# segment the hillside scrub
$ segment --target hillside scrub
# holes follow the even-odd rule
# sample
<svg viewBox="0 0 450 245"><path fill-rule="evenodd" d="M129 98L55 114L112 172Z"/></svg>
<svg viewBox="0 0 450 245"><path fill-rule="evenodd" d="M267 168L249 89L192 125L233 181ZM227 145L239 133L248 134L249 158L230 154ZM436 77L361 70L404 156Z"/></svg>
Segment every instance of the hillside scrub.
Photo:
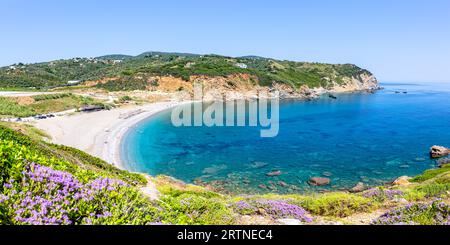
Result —
<svg viewBox="0 0 450 245"><path fill-rule="evenodd" d="M125 57L118 63L108 56L91 59L79 58L32 64L15 64L13 69L6 67L0 68L0 87L30 88L43 89L59 87L69 87L67 81L73 80L84 81L96 81L106 78L115 78L103 83L98 83L97 87L111 91L128 90L144 90L150 85L148 81L142 78L154 76L173 76L189 82L191 76L226 76L238 74L246 74L256 76L258 84L264 86L270 86L273 82L284 83L295 88L299 88L305 85L311 88L318 87L330 87L333 81L338 84L342 84L346 80L353 78L358 78L363 74L371 76L370 72L351 64L330 64L299 62L288 61L257 57L230 57L215 55L203 55L168 53L158 53L152 52L133 57Z"/></svg>

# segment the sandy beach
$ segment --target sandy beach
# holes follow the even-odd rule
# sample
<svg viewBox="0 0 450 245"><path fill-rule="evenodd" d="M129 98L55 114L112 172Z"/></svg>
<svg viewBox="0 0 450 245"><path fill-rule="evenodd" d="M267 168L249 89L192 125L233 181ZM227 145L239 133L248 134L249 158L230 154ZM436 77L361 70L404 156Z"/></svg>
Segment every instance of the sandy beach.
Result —
<svg viewBox="0 0 450 245"><path fill-rule="evenodd" d="M102 111L86 113L76 113L72 115L65 115L47 119L32 122L33 125L49 134L53 143L65 145L73 147L82 150L100 158L120 168L124 169L120 156L120 142L127 130L140 121L162 111L182 104L189 103L188 101L181 102L171 101L169 102L160 102L139 106L133 105Z"/></svg>

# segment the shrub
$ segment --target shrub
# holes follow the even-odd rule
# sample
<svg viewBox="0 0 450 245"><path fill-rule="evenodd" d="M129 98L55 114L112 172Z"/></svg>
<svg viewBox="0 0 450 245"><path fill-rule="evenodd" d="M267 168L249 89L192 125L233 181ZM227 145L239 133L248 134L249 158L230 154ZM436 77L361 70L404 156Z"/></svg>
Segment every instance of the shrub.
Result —
<svg viewBox="0 0 450 245"><path fill-rule="evenodd" d="M448 195L450 190L450 183L440 184L435 183L431 184L428 184L417 187L417 191L424 193L425 197L439 197L443 195Z"/></svg>
<svg viewBox="0 0 450 245"><path fill-rule="evenodd" d="M54 94L45 94L33 96L32 98L36 101L51 100L63 98L71 96L73 96L73 94L69 93L56 93Z"/></svg>
<svg viewBox="0 0 450 245"><path fill-rule="evenodd" d="M81 182L74 176L64 171L60 171L33 163L29 163L24 166L21 178L10 178L3 186L3 192L0 196L0 204L9 218L3 223L10 222L17 224L32 224L36 225L45 224L142 224L150 223L154 214L154 210L137 191L131 188L121 181L107 178L98 178L87 183Z"/></svg>
<svg viewBox="0 0 450 245"><path fill-rule="evenodd" d="M130 96L126 95L121 97L120 96L119 100L121 103L129 101L133 100L132 99Z"/></svg>
<svg viewBox="0 0 450 245"><path fill-rule="evenodd" d="M258 209L254 206L249 203L249 202L242 200L236 202L231 205L233 209L234 210L238 213L242 215L252 215L257 213L258 211Z"/></svg>
<svg viewBox="0 0 450 245"><path fill-rule="evenodd" d="M186 193L175 197L169 196L162 197L160 206L164 208L164 210L160 215L160 221L164 223L169 223L191 225L201 225L214 224L219 225L232 224L235 218L234 214L224 201L218 198L207 198L198 195Z"/></svg>
<svg viewBox="0 0 450 245"><path fill-rule="evenodd" d="M12 166L19 166L24 159L57 169L67 171L73 174L77 175L77 177L91 180L101 176L113 178L118 178L132 185L145 185L147 182L143 175L121 170L102 160L77 149L61 145L50 144L39 140L34 140L27 136L1 125L0 126L0 160L1 173L7 171L6 169ZM22 171L19 167L18 172ZM0 174L0 180L2 178Z"/></svg>
<svg viewBox="0 0 450 245"><path fill-rule="evenodd" d="M379 202L382 202L386 200L391 200L395 198L395 197L399 197L403 196L404 193L400 190L397 190L385 189L381 187L377 188L373 188L366 191L362 193L363 198L364 197L373 199Z"/></svg>
<svg viewBox="0 0 450 245"><path fill-rule="evenodd" d="M273 200L258 200L254 202L255 207L263 209L273 218L294 218L306 223L312 222L312 219L308 213L301 207L283 201Z"/></svg>
<svg viewBox="0 0 450 245"><path fill-rule="evenodd" d="M414 182L423 182L430 179L437 177L439 175L450 171L450 164L445 164L447 165L444 165L440 168L427 170L423 173L422 174L415 177L410 181Z"/></svg>
<svg viewBox="0 0 450 245"><path fill-rule="evenodd" d="M363 212L368 211L375 207L376 207L376 203L372 200L368 198L352 194L346 193L341 193L338 192L334 193L328 193L316 196L305 197L298 201L292 201L297 203L304 208L314 214L328 216L345 217L357 212Z"/></svg>
<svg viewBox="0 0 450 245"><path fill-rule="evenodd" d="M387 225L406 224L415 225L413 224L428 225L450 225L450 207L449 205L439 201L435 201L430 204L409 204L403 207L392 210L373 220L370 224L381 225Z"/></svg>

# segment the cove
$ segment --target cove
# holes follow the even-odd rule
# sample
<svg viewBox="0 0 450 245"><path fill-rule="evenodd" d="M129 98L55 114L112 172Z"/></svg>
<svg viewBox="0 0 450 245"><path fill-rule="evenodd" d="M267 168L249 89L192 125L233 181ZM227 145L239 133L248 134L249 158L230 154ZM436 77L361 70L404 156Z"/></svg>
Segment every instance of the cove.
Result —
<svg viewBox="0 0 450 245"><path fill-rule="evenodd" d="M336 94L337 99L326 97L312 101L302 101L288 100L280 101L280 119L278 136L271 138L260 138L260 127L174 127L171 122L171 111L164 111L141 122L127 132L121 143L121 160L128 170L148 173L152 175L165 174L190 183L210 184L220 189L237 193L297 193L350 188L362 181L367 186L381 185L403 175L413 176L436 166L435 161L429 159L428 152L430 145L450 145L450 90L447 84L403 84L387 83L382 85L385 89L374 94L362 93ZM331 183L324 187L314 187L307 184L308 178L325 176L331 179ZM269 172L280 171L280 175L267 176Z"/></svg>

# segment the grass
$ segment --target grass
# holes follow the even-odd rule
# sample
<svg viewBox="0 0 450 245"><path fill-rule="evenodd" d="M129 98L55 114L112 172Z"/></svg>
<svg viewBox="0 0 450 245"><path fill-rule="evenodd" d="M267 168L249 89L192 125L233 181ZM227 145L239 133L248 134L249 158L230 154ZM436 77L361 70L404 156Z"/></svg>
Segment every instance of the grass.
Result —
<svg viewBox="0 0 450 245"><path fill-rule="evenodd" d="M33 115L35 115L35 112L30 108L26 106L20 105L15 101L12 99L8 97L0 97L0 115L3 116L10 116L25 117Z"/></svg>
<svg viewBox="0 0 450 245"><path fill-rule="evenodd" d="M433 197L441 197L445 195L448 195L450 190L450 183L446 182L448 183L444 183L440 184L438 183L426 184L418 187L415 189L419 192L422 192L424 197L428 198Z"/></svg>
<svg viewBox="0 0 450 245"><path fill-rule="evenodd" d="M33 126L28 124L24 124L7 122L0 122L0 126L4 128L11 128L28 136L32 139L37 141L45 139L45 140L50 139L52 137L45 132Z"/></svg>
<svg viewBox="0 0 450 245"><path fill-rule="evenodd" d="M377 203L372 200L368 198L362 197L354 194L346 193L334 192L336 193L326 193L321 195L315 196L308 196L292 202L303 207L309 211L313 214L325 216L342 217L346 217L359 212L367 212L372 210L377 207Z"/></svg>
<svg viewBox="0 0 450 245"><path fill-rule="evenodd" d="M444 165L440 168L439 168L427 170L423 173L419 175L414 177L411 181L414 182L423 182L427 180L429 180L438 176L442 174L446 173L450 171L450 165Z"/></svg>
<svg viewBox="0 0 450 245"><path fill-rule="evenodd" d="M188 193L185 193L175 196L166 195L161 198L162 205L166 210L163 216L163 220L168 223L184 225L204 225L209 224L224 225L233 224L236 216L225 200L220 198L207 198L196 194Z"/></svg>
<svg viewBox="0 0 450 245"><path fill-rule="evenodd" d="M0 116L28 117L40 114L44 114L63 111L71 109L77 109L85 105L92 105L101 104L100 102L93 99L89 97L80 96L67 93L63 93L59 94L54 94L40 95L29 97L0 97Z"/></svg>

